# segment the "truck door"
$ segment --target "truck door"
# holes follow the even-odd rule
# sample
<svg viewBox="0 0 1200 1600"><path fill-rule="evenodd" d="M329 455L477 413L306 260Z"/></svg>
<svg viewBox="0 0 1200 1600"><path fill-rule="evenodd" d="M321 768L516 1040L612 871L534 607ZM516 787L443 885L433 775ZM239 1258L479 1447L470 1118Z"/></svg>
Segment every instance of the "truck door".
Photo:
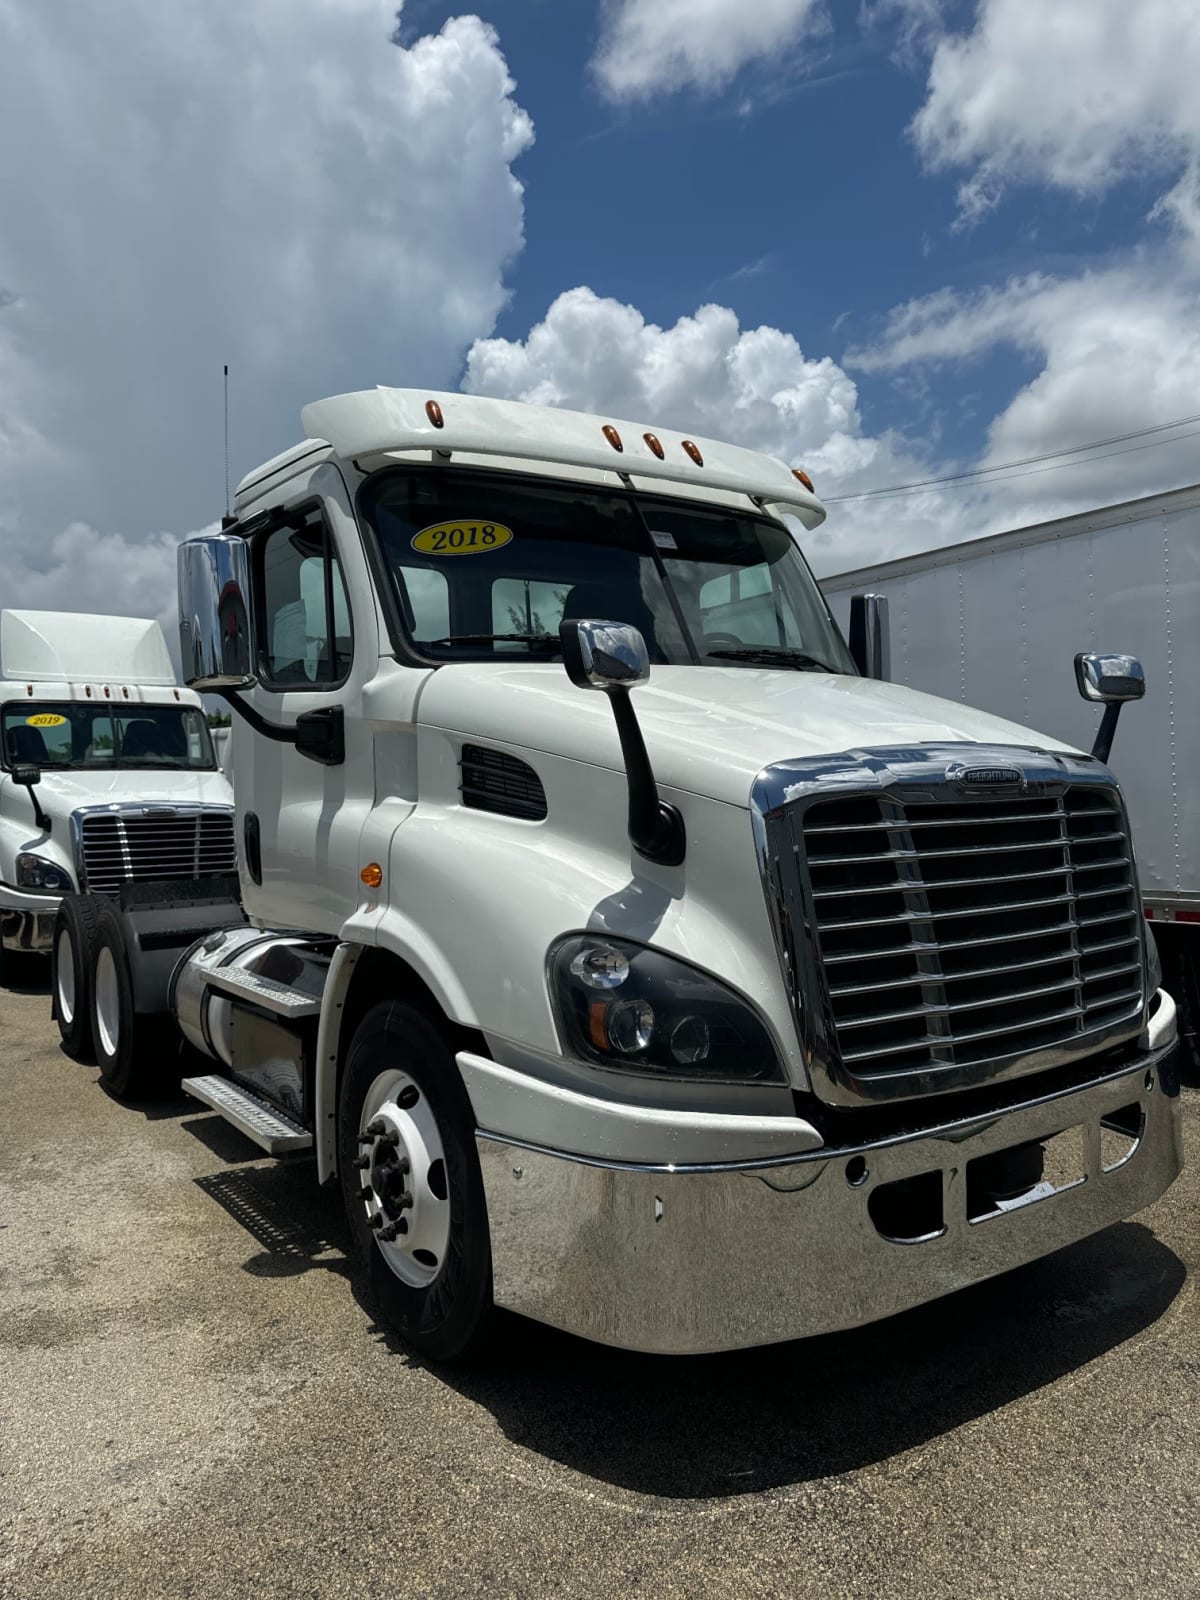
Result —
<svg viewBox="0 0 1200 1600"><path fill-rule="evenodd" d="M374 609L354 586L361 562L353 516L339 473L326 466L313 475L308 495L287 505L288 522L257 537L252 552L258 683L247 698L267 723L293 728L298 720L322 712L340 719L345 741L345 760L327 765L299 752L294 743L245 729L233 742L233 770L245 904L249 915L268 924L335 933L359 901L359 839L374 796L373 756L361 714L362 688L378 662Z"/></svg>

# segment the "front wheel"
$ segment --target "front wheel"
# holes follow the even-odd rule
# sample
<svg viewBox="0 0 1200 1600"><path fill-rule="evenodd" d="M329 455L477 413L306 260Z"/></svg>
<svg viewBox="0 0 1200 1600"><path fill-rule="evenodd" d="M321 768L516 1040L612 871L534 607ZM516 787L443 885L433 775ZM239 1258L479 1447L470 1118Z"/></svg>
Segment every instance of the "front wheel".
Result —
<svg viewBox="0 0 1200 1600"><path fill-rule="evenodd" d="M372 1289L386 1319L412 1347L435 1360L450 1361L474 1355L485 1341L492 1312L491 1259L486 1207L469 1103L450 1050L432 1024L412 1006L389 1001L368 1011L352 1039L341 1089L339 1109L339 1170L349 1226L370 1273Z"/></svg>
<svg viewBox="0 0 1200 1600"><path fill-rule="evenodd" d="M98 916L104 902L92 896L69 896L62 901L56 920L51 966L52 1008L64 1050L76 1061L93 1060L91 1001L91 973Z"/></svg>

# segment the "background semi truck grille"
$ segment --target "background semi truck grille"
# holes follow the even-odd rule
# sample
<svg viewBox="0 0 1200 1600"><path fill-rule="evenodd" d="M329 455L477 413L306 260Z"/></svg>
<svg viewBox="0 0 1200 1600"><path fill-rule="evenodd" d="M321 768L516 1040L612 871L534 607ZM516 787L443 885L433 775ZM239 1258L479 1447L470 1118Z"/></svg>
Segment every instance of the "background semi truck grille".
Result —
<svg viewBox="0 0 1200 1600"><path fill-rule="evenodd" d="M1079 785L1056 798L903 805L889 798L848 797L813 803L804 816L804 836L816 927L842 1066L859 1079L919 1072L937 1080L937 1071L1072 1046L1138 1015L1142 1007L1141 920L1130 844L1119 803L1106 791Z"/></svg>
<svg viewBox="0 0 1200 1600"><path fill-rule="evenodd" d="M89 893L112 893L124 883L226 875L237 872L233 812L216 808L206 811L173 815L144 815L140 811L101 813L83 817L81 827L82 857L84 885Z"/></svg>
<svg viewBox="0 0 1200 1600"><path fill-rule="evenodd" d="M524 761L505 752L472 744L462 746L460 787L464 806L528 820L543 820L548 813L544 789L536 772Z"/></svg>

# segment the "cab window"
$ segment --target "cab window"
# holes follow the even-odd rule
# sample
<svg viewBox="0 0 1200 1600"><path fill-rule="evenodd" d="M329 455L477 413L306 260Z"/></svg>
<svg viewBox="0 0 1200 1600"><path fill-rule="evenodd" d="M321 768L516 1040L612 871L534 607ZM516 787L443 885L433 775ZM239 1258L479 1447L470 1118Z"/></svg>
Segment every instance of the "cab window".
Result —
<svg viewBox="0 0 1200 1600"><path fill-rule="evenodd" d="M342 572L326 523L319 515L312 515L300 526L278 527L263 537L258 552L261 633L260 668L263 681L276 688L334 688L346 681L352 660L351 620Z"/></svg>

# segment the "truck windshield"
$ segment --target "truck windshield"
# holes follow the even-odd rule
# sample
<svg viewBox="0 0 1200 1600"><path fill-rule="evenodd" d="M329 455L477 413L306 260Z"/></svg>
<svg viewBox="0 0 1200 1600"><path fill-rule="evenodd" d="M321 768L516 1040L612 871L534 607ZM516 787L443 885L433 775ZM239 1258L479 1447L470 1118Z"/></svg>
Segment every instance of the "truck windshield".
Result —
<svg viewBox="0 0 1200 1600"><path fill-rule="evenodd" d="M4 706L1 719L5 765L34 764L45 769L165 769L214 770L216 763L204 713L192 707L21 701Z"/></svg>
<svg viewBox="0 0 1200 1600"><path fill-rule="evenodd" d="M853 673L851 658L808 567L787 529L763 516L682 501L469 471L390 469L369 479L360 498L364 517L376 534L406 632L422 655L430 659L553 659L561 619L587 617L633 624L641 630L653 663L752 666Z"/></svg>

